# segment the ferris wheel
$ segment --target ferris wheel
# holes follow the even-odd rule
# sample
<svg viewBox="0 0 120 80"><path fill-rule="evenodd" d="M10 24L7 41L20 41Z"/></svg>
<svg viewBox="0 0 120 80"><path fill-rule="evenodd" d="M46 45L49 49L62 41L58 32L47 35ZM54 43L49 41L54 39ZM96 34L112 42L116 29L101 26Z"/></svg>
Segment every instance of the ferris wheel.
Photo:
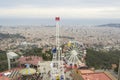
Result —
<svg viewBox="0 0 120 80"><path fill-rule="evenodd" d="M69 41L65 46L63 52L64 50L64 56L65 54L64 58L65 62L69 65L83 66L85 66L85 62L86 52L85 46L83 45L84 44L77 41Z"/></svg>

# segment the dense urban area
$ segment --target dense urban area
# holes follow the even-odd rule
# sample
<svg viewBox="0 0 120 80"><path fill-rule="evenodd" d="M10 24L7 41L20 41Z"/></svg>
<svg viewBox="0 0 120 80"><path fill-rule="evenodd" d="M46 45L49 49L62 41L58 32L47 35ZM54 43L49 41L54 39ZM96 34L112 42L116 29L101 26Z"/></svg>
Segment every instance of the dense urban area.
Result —
<svg viewBox="0 0 120 80"><path fill-rule="evenodd" d="M115 77L117 76L119 63L120 53L120 28L117 24L108 24L104 25L98 25L94 26L86 25L63 25L60 26L60 43L61 47L64 47L64 44L71 40L75 40L81 42L83 42L86 48L87 53L85 58L87 67L90 68L97 70L107 70L111 72ZM56 33L55 26L48 26L50 25L42 26L26 26L21 25L17 26L0 26L0 72L6 71L8 69L8 65L6 53L11 51L14 52L20 56L37 56L42 57L44 61L48 61L52 60L52 57L51 50L55 45L56 44L55 41L56 38L55 33ZM17 63L18 62L12 63L12 68L18 67L20 65ZM116 25L118 26L116 27L115 27Z"/></svg>

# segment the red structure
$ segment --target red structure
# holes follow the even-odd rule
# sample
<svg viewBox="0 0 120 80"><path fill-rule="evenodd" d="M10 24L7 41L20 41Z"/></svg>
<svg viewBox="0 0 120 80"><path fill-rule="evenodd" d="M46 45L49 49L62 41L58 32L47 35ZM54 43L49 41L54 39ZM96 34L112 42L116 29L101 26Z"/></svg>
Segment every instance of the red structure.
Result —
<svg viewBox="0 0 120 80"><path fill-rule="evenodd" d="M100 72L98 73L92 73L82 74L83 79L86 80L113 80L105 74L106 73Z"/></svg>
<svg viewBox="0 0 120 80"><path fill-rule="evenodd" d="M1 78L0 76L0 80L10 80L10 79L4 76L2 76Z"/></svg>
<svg viewBox="0 0 120 80"><path fill-rule="evenodd" d="M29 56L27 57L22 57L18 59L19 63L22 64L30 64L36 66L37 66L39 61L43 61L43 58L42 57L34 56Z"/></svg>
<svg viewBox="0 0 120 80"><path fill-rule="evenodd" d="M56 22L57 21L60 21L60 17L55 17Z"/></svg>

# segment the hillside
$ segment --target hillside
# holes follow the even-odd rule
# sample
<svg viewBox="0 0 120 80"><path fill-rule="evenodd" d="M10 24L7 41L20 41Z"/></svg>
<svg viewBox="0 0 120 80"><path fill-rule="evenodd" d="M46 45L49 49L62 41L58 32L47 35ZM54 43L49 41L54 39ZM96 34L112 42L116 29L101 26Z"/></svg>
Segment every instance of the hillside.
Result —
<svg viewBox="0 0 120 80"><path fill-rule="evenodd" d="M106 24L100 25L97 27L113 27L120 28L120 24L110 23L112 24Z"/></svg>

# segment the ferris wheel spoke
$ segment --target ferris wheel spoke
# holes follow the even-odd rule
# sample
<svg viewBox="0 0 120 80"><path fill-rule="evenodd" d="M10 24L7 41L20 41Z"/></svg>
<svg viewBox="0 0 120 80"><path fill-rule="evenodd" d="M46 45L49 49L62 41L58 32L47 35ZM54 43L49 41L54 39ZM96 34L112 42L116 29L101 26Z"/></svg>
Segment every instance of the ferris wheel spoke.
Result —
<svg viewBox="0 0 120 80"><path fill-rule="evenodd" d="M77 56L76 58L79 64L83 64L82 63L78 58Z"/></svg>
<svg viewBox="0 0 120 80"><path fill-rule="evenodd" d="M78 60L77 61L77 56L75 56L74 59L75 64L77 64Z"/></svg>
<svg viewBox="0 0 120 80"><path fill-rule="evenodd" d="M66 56L73 55L71 53L67 53Z"/></svg>
<svg viewBox="0 0 120 80"><path fill-rule="evenodd" d="M67 51L66 50L66 54L69 54L71 50Z"/></svg>
<svg viewBox="0 0 120 80"><path fill-rule="evenodd" d="M79 54L76 56L82 57L83 55L84 54Z"/></svg>
<svg viewBox="0 0 120 80"><path fill-rule="evenodd" d="M71 55L69 55L65 57L67 58L68 59L69 59Z"/></svg>
<svg viewBox="0 0 120 80"><path fill-rule="evenodd" d="M73 58L73 64L75 64L75 55Z"/></svg>
<svg viewBox="0 0 120 80"><path fill-rule="evenodd" d="M72 55L69 55L65 57L67 58L65 59L69 59L71 56Z"/></svg>
<svg viewBox="0 0 120 80"><path fill-rule="evenodd" d="M71 55L69 59L69 61L71 61L73 57L73 55Z"/></svg>
<svg viewBox="0 0 120 80"><path fill-rule="evenodd" d="M78 52L78 54L82 56L84 54L82 52Z"/></svg>
<svg viewBox="0 0 120 80"><path fill-rule="evenodd" d="M78 55L77 56L80 60L82 57Z"/></svg>
<svg viewBox="0 0 120 80"><path fill-rule="evenodd" d="M73 62L73 55L71 55L68 61Z"/></svg>

